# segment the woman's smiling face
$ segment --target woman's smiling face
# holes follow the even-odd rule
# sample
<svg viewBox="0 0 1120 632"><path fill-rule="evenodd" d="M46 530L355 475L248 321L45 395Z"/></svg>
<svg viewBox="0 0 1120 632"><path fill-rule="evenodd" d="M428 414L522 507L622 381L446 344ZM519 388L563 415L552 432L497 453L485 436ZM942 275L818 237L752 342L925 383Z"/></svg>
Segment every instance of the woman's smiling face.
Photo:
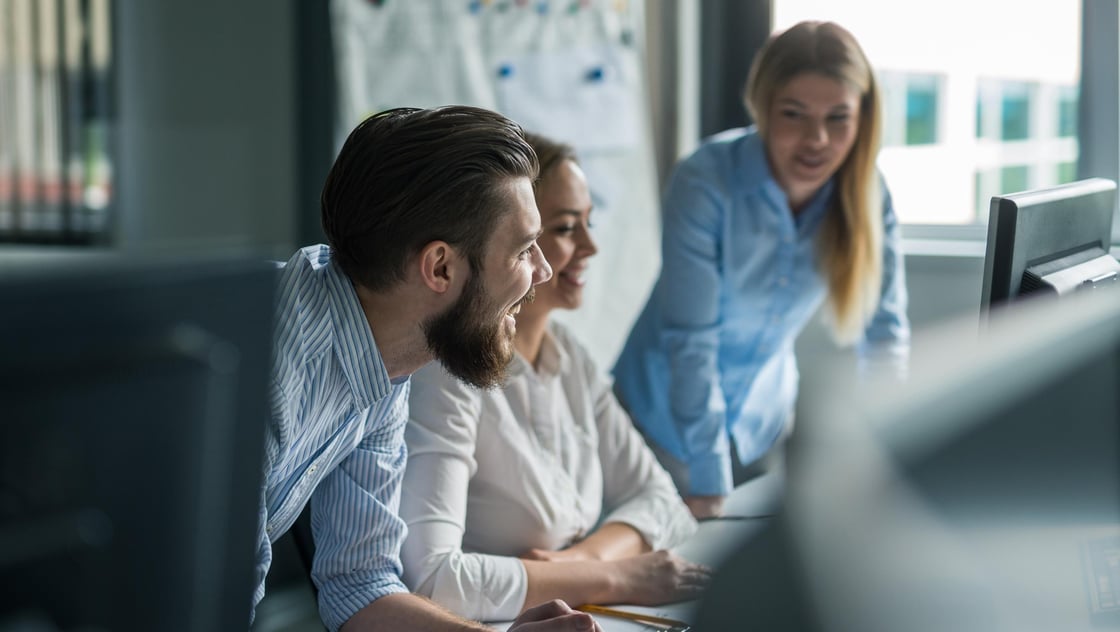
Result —
<svg viewBox="0 0 1120 632"><path fill-rule="evenodd" d="M766 133L767 156L774 177L790 199L791 208L796 212L835 174L849 154L859 133L860 95L855 89L840 81L820 74L810 72L797 75L776 92L769 111Z"/></svg>
<svg viewBox="0 0 1120 632"><path fill-rule="evenodd" d="M536 191L536 203L541 215L542 233L538 243L546 260L553 269L553 276L549 281L538 286L535 303L525 306L549 310L557 308L574 309L582 305L584 280L583 274L587 267L588 259L597 252L597 247L589 231L592 202L586 178L581 168L573 160L563 160L542 176Z"/></svg>

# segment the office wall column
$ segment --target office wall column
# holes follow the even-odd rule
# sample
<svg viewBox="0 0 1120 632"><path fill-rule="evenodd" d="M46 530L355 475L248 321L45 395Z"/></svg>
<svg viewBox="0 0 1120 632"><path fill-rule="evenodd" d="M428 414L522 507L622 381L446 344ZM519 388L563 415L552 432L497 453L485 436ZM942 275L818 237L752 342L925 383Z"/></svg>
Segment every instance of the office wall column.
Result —
<svg viewBox="0 0 1120 632"><path fill-rule="evenodd" d="M701 36L700 133L705 136L733 127L744 126L749 120L741 97L751 62L755 54L765 42L772 28L771 0L701 0Z"/></svg>
<svg viewBox="0 0 1120 632"><path fill-rule="evenodd" d="M1082 0L1082 20L1081 81L1078 114L1078 139L1080 150L1078 178L1098 176L1116 180L1120 175L1120 48L1117 35L1120 30L1120 14L1117 1Z"/></svg>
<svg viewBox="0 0 1120 632"><path fill-rule="evenodd" d="M281 255L291 250L296 230L296 181L295 140L293 3L277 3L270 0L166 2L128 1L114 2L116 91L116 158L115 171L117 222L113 242L119 248L216 247L261 249Z"/></svg>

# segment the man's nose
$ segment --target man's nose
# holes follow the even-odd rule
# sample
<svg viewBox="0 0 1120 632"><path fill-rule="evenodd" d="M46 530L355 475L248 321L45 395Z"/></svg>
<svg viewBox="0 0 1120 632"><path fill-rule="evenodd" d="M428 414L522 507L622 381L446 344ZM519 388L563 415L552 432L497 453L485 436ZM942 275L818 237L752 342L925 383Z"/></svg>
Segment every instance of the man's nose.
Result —
<svg viewBox="0 0 1120 632"><path fill-rule="evenodd" d="M547 261L538 245L534 243L532 248L533 252L533 260L534 268L533 285L544 283L551 279L553 272L551 267Z"/></svg>

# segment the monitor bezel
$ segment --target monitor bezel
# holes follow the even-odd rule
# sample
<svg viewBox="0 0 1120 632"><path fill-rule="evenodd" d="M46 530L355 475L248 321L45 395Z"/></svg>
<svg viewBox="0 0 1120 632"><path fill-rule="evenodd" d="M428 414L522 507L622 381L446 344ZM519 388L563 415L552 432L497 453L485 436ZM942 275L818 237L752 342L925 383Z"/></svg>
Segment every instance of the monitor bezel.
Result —
<svg viewBox="0 0 1120 632"><path fill-rule="evenodd" d="M1098 248L1107 254L1110 250L1113 220L1116 207L1116 182L1103 178L1091 178L1067 184L992 197L990 207L980 309L984 315L993 307L1019 298L1024 274L1028 267L1083 250Z"/></svg>

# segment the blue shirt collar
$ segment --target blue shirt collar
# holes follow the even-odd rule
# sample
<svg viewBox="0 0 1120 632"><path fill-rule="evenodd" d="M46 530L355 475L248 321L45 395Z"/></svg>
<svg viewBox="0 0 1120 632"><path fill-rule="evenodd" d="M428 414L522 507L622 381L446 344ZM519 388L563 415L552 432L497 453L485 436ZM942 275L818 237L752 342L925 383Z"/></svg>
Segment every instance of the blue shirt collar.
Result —
<svg viewBox="0 0 1120 632"><path fill-rule="evenodd" d="M362 309L355 289L350 279L331 259L329 246L319 245L303 248L304 254L315 270L322 274L327 293L334 332L333 347L341 369L348 382L358 409L367 408L390 393L392 385L369 324Z"/></svg>

